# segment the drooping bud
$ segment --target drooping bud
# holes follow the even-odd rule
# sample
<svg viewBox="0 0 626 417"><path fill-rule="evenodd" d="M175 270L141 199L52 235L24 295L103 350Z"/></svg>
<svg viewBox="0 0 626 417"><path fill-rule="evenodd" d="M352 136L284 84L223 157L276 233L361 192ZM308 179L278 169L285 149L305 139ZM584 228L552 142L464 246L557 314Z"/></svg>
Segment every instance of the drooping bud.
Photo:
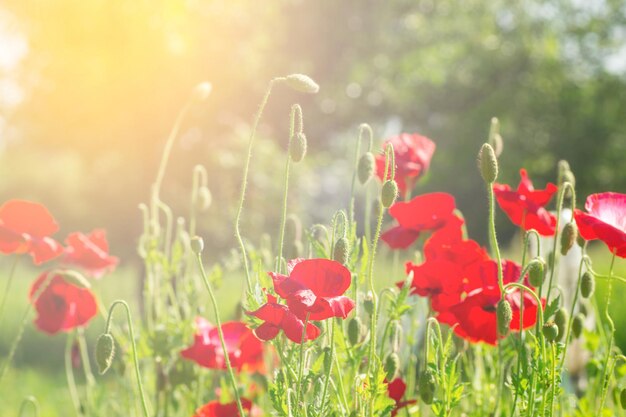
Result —
<svg viewBox="0 0 626 417"><path fill-rule="evenodd" d="M395 180L391 179L386 181L383 185L381 192L381 202L384 208L388 208L392 206L396 200L398 193L398 188L397 184Z"/></svg>
<svg viewBox="0 0 626 417"><path fill-rule="evenodd" d="M319 91L319 85L312 79L308 76L303 74L291 74L285 78L285 82L286 82L288 86L297 91L305 93L314 94Z"/></svg>
<svg viewBox="0 0 626 417"><path fill-rule="evenodd" d="M554 323L557 325L558 329L557 341L561 341L564 337L566 332L566 327L569 320L569 314L565 308L560 308L555 314L554 319Z"/></svg>
<svg viewBox="0 0 626 417"><path fill-rule="evenodd" d="M349 256L349 243L347 237L342 237L337 240L334 247L333 256L333 260L334 260L344 265L347 263Z"/></svg>
<svg viewBox="0 0 626 417"><path fill-rule="evenodd" d="M581 282L580 286L581 296L586 299L590 297L593 293L595 289L595 279L593 275L588 271L586 271L581 278Z"/></svg>
<svg viewBox="0 0 626 417"><path fill-rule="evenodd" d="M394 320L391 325L391 335L390 337L391 341L391 345L392 351L397 352L399 351L400 346L402 338L403 328L398 320Z"/></svg>
<svg viewBox="0 0 626 417"><path fill-rule="evenodd" d="M198 236L194 236L190 241L190 246L193 253L197 254L201 254L204 248L204 243L202 238Z"/></svg>
<svg viewBox="0 0 626 417"><path fill-rule="evenodd" d="M574 337L575 338L579 338L582 333L582 332L584 325L584 317L583 315L579 313L574 318L572 322L572 333Z"/></svg>
<svg viewBox="0 0 626 417"><path fill-rule="evenodd" d="M210 207L212 200L212 196L210 191L207 186L202 186L198 189L197 208L200 211L206 211Z"/></svg>
<svg viewBox="0 0 626 417"><path fill-rule="evenodd" d="M98 367L99 372L101 375L107 372L111 365L114 358L115 352L115 343L113 338L110 333L102 333L98 338L96 343L95 354L96 363Z"/></svg>
<svg viewBox="0 0 626 417"><path fill-rule="evenodd" d="M348 325L347 331L348 335L348 339L351 345L356 345L360 343L363 337L364 327L359 317L358 316L349 320Z"/></svg>
<svg viewBox="0 0 626 417"><path fill-rule="evenodd" d="M562 231L561 238L561 254L566 255L573 245L576 240L578 233L577 228L574 222L570 222L565 225Z"/></svg>
<svg viewBox="0 0 626 417"><path fill-rule="evenodd" d="M392 381L397 377L400 366L400 360L398 354L392 351L385 359L384 366L385 373L386 371L386 376L387 380Z"/></svg>
<svg viewBox="0 0 626 417"><path fill-rule="evenodd" d="M207 82L202 82L195 86L195 87L192 94L192 99L195 101L200 102L206 100L210 94L212 90L212 87L211 83Z"/></svg>
<svg viewBox="0 0 626 417"><path fill-rule="evenodd" d="M357 174L359 181L362 185L366 184L371 178L373 176L375 169L375 160L374 156L371 152L367 152L362 155L358 162L357 170Z"/></svg>
<svg viewBox="0 0 626 417"><path fill-rule="evenodd" d="M374 310L374 296L371 291L367 291L369 292L365 295L363 302L363 306L365 310L369 315L373 314Z"/></svg>
<svg viewBox="0 0 626 417"><path fill-rule="evenodd" d="M545 261L540 257L535 257L529 264L528 270L529 276L529 280L530 284L534 287L539 287L543 284L545 265Z"/></svg>
<svg viewBox="0 0 626 417"><path fill-rule="evenodd" d="M478 157L478 164L483 180L488 184L492 184L496 179L498 175L498 165L497 160L494 149L488 143L484 143L481 148Z"/></svg>
<svg viewBox="0 0 626 417"><path fill-rule="evenodd" d="M419 375L418 385L418 389L420 397L424 403L428 405L432 404L436 387L436 382L435 377L431 369L427 368Z"/></svg>
<svg viewBox="0 0 626 417"><path fill-rule="evenodd" d="M295 162L300 162L304 157L306 153L307 149L307 140L305 134L301 132L297 132L291 139L291 143L289 149L291 159Z"/></svg>
<svg viewBox="0 0 626 417"><path fill-rule="evenodd" d="M496 308L497 322L497 328L499 336L505 336L509 333L510 324L512 320L512 311L510 303L506 299L501 299L498 303Z"/></svg>
<svg viewBox="0 0 626 417"><path fill-rule="evenodd" d="M557 325L553 322L548 322L543 325L542 332L545 338L548 342L553 342L557 339L559 331L559 329Z"/></svg>

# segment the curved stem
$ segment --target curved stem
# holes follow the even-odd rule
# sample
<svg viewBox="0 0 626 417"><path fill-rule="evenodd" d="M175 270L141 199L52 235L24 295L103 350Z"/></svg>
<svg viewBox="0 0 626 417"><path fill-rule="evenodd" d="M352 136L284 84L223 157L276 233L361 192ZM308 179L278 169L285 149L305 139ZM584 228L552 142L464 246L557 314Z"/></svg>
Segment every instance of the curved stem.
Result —
<svg viewBox="0 0 626 417"><path fill-rule="evenodd" d="M134 368L141 400L144 416L149 417L150 415L145 397L145 394L139 368L136 344L135 340L134 331L130 309L127 303L123 300L116 300L110 306L106 323L105 333L110 333L110 330L112 322L112 316L115 309L118 305L123 306L126 313L127 322L129 329L129 333L131 344L134 364Z"/></svg>
<svg viewBox="0 0 626 417"><path fill-rule="evenodd" d="M535 229L532 229L525 231L523 242L522 257L521 265L524 265L525 263L528 246L530 239L530 235L534 235L536 239L537 247L537 257L541 256L541 239L538 233Z"/></svg>
<svg viewBox="0 0 626 417"><path fill-rule="evenodd" d="M37 417L39 416L39 406L38 402L34 396L26 396L28 397L24 398L22 402L19 410L18 417L23 417L25 409L29 403L32 407L34 416Z"/></svg>
<svg viewBox="0 0 626 417"><path fill-rule="evenodd" d="M197 261L203 281L208 292L213 306L213 310L219 337L224 356L224 360L235 396L238 410L241 417L245 417L245 414L242 405L235 377L231 365L228 351L226 346L222 328L222 325L216 299L210 283L207 277L202 261L201 254L197 253Z"/></svg>

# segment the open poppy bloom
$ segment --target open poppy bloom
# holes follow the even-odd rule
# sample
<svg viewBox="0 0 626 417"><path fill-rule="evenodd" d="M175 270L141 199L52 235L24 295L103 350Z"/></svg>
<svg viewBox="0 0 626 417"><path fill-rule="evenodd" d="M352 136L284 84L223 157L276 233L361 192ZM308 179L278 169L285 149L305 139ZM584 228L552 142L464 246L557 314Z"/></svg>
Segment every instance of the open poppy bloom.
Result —
<svg viewBox="0 0 626 417"><path fill-rule="evenodd" d="M263 352L263 345L243 322L230 321L222 324L222 328L231 366L238 371L245 370L251 372L264 371ZM182 357L195 362L199 365L210 369L226 369L224 353L219 338L218 329L202 317L197 317L195 321L196 329L193 345L181 352Z"/></svg>
<svg viewBox="0 0 626 417"><path fill-rule="evenodd" d="M16 253L27 253L31 255L36 265L38 265L55 258L61 254L63 250L61 245L50 236L59 230L57 222L46 208L41 204L20 200L11 200L0 206L0 252L7 254Z"/></svg>
<svg viewBox="0 0 626 417"><path fill-rule="evenodd" d="M37 312L35 324L38 329L50 334L54 334L60 331L68 331L88 323L97 314L97 306L95 298L89 289L79 287L68 282L60 275L50 276L50 272L44 272L35 282L31 288L29 297Z"/></svg>
<svg viewBox="0 0 626 417"><path fill-rule="evenodd" d="M307 319L316 321L323 320L333 317L340 317L345 319L355 306L354 301L344 295L351 283L351 272L339 262L326 259L308 259L291 261L289 276L277 274L272 272L269 273L273 280L275 290L278 295L286 300L290 311L301 320Z"/></svg>
<svg viewBox="0 0 626 417"><path fill-rule="evenodd" d="M293 342L298 344L302 343L303 333L304 332L304 341L313 340L317 338L320 334L320 329L311 323L307 323L306 332L304 330L304 322L289 310L288 306L277 302L277 298L268 293L268 302L255 311L246 313L264 321L265 322L254 330L255 335L260 339L264 341L270 340L276 337L281 330L285 332L286 337Z"/></svg>
<svg viewBox="0 0 626 417"><path fill-rule="evenodd" d="M101 229L96 229L88 235L79 232L71 233L66 239L65 255L63 259L64 263L75 265L83 269L95 278L99 278L106 273L114 270L119 261L117 257L109 256L109 249L105 231Z"/></svg>
<svg viewBox="0 0 626 417"><path fill-rule="evenodd" d="M415 265L410 262L406 263L406 274L412 273L411 294L430 297L431 306L436 311L440 311L445 310L448 306L460 301L464 286L464 278L463 269L454 263L443 259L441 260L429 260L419 265ZM399 282L397 285L402 286L403 282Z"/></svg>
<svg viewBox="0 0 626 417"><path fill-rule="evenodd" d="M398 377L392 381L387 383L388 396L395 401L396 405L391 414L392 417L394 417L398 414L399 410L417 402L416 400L412 400L404 401L402 400L405 394L406 390L406 384L402 378Z"/></svg>
<svg viewBox="0 0 626 417"><path fill-rule="evenodd" d="M587 199L585 205L586 213L580 210L574 210L574 216L581 236L586 240L593 240L598 239L603 241L608 247L611 252L622 258L626 258L626 194L609 192L590 195Z"/></svg>
<svg viewBox="0 0 626 417"><path fill-rule="evenodd" d="M531 181L528 177L527 173L525 169L520 169L521 180L518 186L517 190L513 191L509 185L503 184L494 184L493 189L498 203L502 209L513 223L525 230L535 229L540 235L547 236L555 235L556 217L548 212L543 206L546 206L558 189L553 183L547 183L545 190L535 190Z"/></svg>
<svg viewBox="0 0 626 417"><path fill-rule="evenodd" d="M224 403L215 400L209 402L198 409L195 413L193 417L242 417L239 413L237 404L236 402ZM251 401L245 398L241 398L242 407L248 417L260 417L262 414L260 410L253 405Z"/></svg>
<svg viewBox="0 0 626 417"><path fill-rule="evenodd" d="M401 195L404 196L408 190L410 190L418 179L428 170L431 160L436 148L435 144L430 138L416 134L401 133L386 140L383 145L384 150L389 142L393 146L396 166L395 173L395 180ZM376 174L382 180L384 179L385 159L384 153L376 156Z"/></svg>

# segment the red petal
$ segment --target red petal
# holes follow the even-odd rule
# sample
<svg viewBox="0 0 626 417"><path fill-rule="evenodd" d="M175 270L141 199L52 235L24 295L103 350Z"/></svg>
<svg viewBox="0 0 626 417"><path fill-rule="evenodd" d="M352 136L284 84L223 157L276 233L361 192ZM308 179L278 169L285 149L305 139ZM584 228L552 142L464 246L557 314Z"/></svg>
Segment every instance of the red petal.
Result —
<svg viewBox="0 0 626 417"><path fill-rule="evenodd" d="M336 261L325 259L310 259L301 262L296 265L290 275L289 280L296 281L312 291L317 297L334 297L343 295L350 286L351 282L351 272L344 266Z"/></svg>
<svg viewBox="0 0 626 417"><path fill-rule="evenodd" d="M417 231L430 230L434 230L445 225L446 221L452 216L455 208L455 201L453 196L449 194L440 192L419 195L408 202L399 202L394 204L389 210L390 215L396 219L401 226Z"/></svg>
<svg viewBox="0 0 626 417"><path fill-rule="evenodd" d="M59 228L57 222L46 208L41 204L20 200L11 200L0 206L0 222L7 228L17 233L24 233L36 237L43 237L51 235L57 232Z"/></svg>
<svg viewBox="0 0 626 417"><path fill-rule="evenodd" d="M254 330L255 335L260 339L264 341L269 341L276 337L280 330L281 329L277 326L268 322L262 324Z"/></svg>
<svg viewBox="0 0 626 417"><path fill-rule="evenodd" d="M382 234L381 238L390 248L395 249L404 249L408 248L411 244L415 242L419 236L419 232L399 226L396 226L389 229Z"/></svg>

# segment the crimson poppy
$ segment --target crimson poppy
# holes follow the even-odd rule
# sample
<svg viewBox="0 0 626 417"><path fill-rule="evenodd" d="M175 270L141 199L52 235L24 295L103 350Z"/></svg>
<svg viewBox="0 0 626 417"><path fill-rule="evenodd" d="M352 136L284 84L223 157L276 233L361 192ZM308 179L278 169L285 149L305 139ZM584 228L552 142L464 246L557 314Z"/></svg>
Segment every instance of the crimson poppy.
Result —
<svg viewBox="0 0 626 417"><path fill-rule="evenodd" d="M346 318L355 306L354 301L344 295L351 283L351 272L339 262L326 259L307 259L305 260L297 260L291 263L288 276L270 272L276 293L286 300L290 311L301 320L323 320L333 317Z"/></svg>
<svg viewBox="0 0 626 417"><path fill-rule="evenodd" d="M410 262L406 263L406 274L412 273L411 294L430 297L431 305L435 311L443 311L449 306L459 301L464 287L464 278L463 269L455 263L441 259L436 260L429 260L419 265L415 265ZM402 287L403 282L397 284Z"/></svg>
<svg viewBox="0 0 626 417"><path fill-rule="evenodd" d="M465 290L468 292L478 288L492 286L498 286L498 270L496 261L487 259L470 265L465 269L467 280ZM522 266L513 261L504 259L502 260L503 282L505 285L509 283L519 281L522 269ZM523 283L527 286L531 287L528 281L528 275L525 275Z"/></svg>
<svg viewBox="0 0 626 417"><path fill-rule="evenodd" d="M426 173L429 167L431 159L437 146L430 138L416 134L401 133L386 140L383 145L384 150L389 143L393 145L396 166L395 173L395 180L402 197L414 186L416 180ZM383 153L376 156L376 174L382 180L385 175L384 171L385 167L385 157Z"/></svg>
<svg viewBox="0 0 626 417"><path fill-rule="evenodd" d="M516 191L513 191L509 185L503 184L493 184L493 190L499 205L513 223L525 230L535 229L540 234L544 236L550 236L555 235L556 217L550 213L544 208L558 189L554 184L548 183L545 189L541 190L535 190L533 184L529 178L525 169L521 169L520 172L521 179Z"/></svg>
<svg viewBox="0 0 626 417"><path fill-rule="evenodd" d="M46 208L41 204L20 200L9 200L0 207L0 251L6 254L17 253L29 253L37 266L60 255L63 250L61 245L50 236L59 230L57 222Z"/></svg>
<svg viewBox="0 0 626 417"><path fill-rule="evenodd" d="M198 409L195 413L193 417L241 417L239 413L237 404L236 402L224 403L215 400L209 402ZM241 398L242 409L245 411L247 416L254 417L260 417L262 414L260 409L253 405L251 401L245 398Z"/></svg>
<svg viewBox="0 0 626 417"><path fill-rule="evenodd" d="M117 257L109 256L109 249L105 230L97 229L86 235L79 232L71 233L66 239L65 255L63 259L64 263L71 264L82 268L95 278L99 278L106 273L114 270L119 261Z"/></svg>
<svg viewBox="0 0 626 417"><path fill-rule="evenodd" d="M580 210L575 210L574 215L581 236L586 240L593 240L598 239L603 241L608 247L611 252L622 258L626 258L626 194L622 194L613 192L606 192L590 195L587 199L585 205L586 213Z"/></svg>
<svg viewBox="0 0 626 417"><path fill-rule="evenodd" d="M417 402L416 400L402 400L405 394L406 390L406 384L402 378L398 377L392 381L387 384L388 395L391 399L395 401L395 407L392 412L390 416L394 417L398 414L399 410Z"/></svg>
<svg viewBox="0 0 626 417"><path fill-rule="evenodd" d="M232 368L238 371L245 370L251 372L264 371L263 350L263 345L246 326L243 322L231 321L222 324L222 330L228 355ZM197 317L195 321L196 330L193 345L181 352L182 357L193 361L203 367L211 369L226 369L225 357L219 337L218 329L202 317Z"/></svg>
<svg viewBox="0 0 626 417"><path fill-rule="evenodd" d="M60 275L49 276L50 272L44 272L34 283L31 288L29 297L37 312L35 324L38 329L50 334L54 334L60 331L68 331L80 326L86 325L97 313L97 306L95 298L89 289L76 286L68 282Z"/></svg>

